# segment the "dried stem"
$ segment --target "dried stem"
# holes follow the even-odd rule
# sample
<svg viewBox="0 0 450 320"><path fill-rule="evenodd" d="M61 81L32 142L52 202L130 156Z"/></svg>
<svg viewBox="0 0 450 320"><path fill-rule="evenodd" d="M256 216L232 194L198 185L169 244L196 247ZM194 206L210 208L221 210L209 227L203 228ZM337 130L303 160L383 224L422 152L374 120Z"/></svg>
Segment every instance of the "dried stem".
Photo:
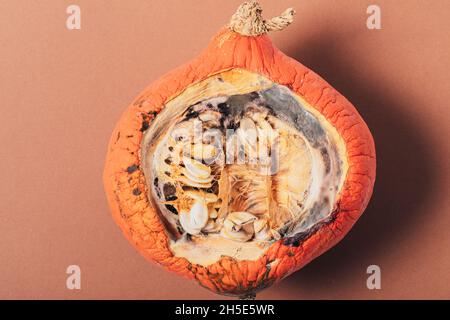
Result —
<svg viewBox="0 0 450 320"><path fill-rule="evenodd" d="M267 21L262 18L262 9L260 5L256 0L243 3L232 17L229 26L230 29L244 36L258 36L273 31L278 31L282 30L292 23L294 19L295 10L291 8L285 10L282 14Z"/></svg>

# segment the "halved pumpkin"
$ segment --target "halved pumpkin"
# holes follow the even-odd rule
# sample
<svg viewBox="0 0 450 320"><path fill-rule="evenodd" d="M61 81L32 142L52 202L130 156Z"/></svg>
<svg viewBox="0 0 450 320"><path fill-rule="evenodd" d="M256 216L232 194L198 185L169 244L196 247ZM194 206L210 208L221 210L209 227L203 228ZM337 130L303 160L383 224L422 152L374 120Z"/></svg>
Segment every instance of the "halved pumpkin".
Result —
<svg viewBox="0 0 450 320"><path fill-rule="evenodd" d="M248 297L284 278L333 246L346 234L364 210L371 196L375 177L375 151L372 137L365 123L351 104L319 76L275 48L265 33L274 30L281 30L292 22L294 11L288 8L281 16L267 21L262 19L260 6L254 1L243 4L232 18L230 24L218 33L207 48L198 58L168 74L147 88L126 111L117 125L110 142L104 174L105 188L114 218L129 240L147 258L220 294Z"/></svg>

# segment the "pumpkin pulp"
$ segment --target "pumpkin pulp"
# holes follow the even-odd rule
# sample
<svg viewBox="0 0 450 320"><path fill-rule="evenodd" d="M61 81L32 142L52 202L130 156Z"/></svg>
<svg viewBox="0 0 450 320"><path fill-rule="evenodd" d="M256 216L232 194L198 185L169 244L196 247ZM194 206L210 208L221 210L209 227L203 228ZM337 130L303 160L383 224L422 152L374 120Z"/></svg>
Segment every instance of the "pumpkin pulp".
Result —
<svg viewBox="0 0 450 320"><path fill-rule="evenodd" d="M210 77L189 87L177 97L168 102L145 135L141 147L149 199L166 227L166 231L170 239L170 247L175 256L185 258L192 263L206 266L216 262L224 255L239 260L258 260L276 240L304 236L314 231L316 226L332 218L336 201L343 183L347 167L344 144L334 128L318 113L304 101L287 88L276 84L264 77L241 69L232 69Z"/></svg>

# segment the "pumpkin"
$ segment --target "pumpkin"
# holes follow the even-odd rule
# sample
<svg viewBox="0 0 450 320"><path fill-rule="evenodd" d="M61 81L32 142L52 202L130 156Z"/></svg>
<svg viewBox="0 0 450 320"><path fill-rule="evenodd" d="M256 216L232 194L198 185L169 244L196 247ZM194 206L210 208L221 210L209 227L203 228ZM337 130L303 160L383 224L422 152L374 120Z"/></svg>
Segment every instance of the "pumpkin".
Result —
<svg viewBox="0 0 450 320"><path fill-rule="evenodd" d="M169 73L145 89L123 114L111 137L104 172L104 181L107 197L115 220L127 238L145 257L182 276L195 280L202 286L220 294L253 298L257 292L278 282L329 249L344 237L365 209L371 196L375 177L375 147L370 131L352 104L315 73L278 50L267 37L268 32L283 29L293 21L294 10L288 9L281 16L264 21L259 3L252 1L241 5L227 26L220 30L200 56L187 64Z"/></svg>

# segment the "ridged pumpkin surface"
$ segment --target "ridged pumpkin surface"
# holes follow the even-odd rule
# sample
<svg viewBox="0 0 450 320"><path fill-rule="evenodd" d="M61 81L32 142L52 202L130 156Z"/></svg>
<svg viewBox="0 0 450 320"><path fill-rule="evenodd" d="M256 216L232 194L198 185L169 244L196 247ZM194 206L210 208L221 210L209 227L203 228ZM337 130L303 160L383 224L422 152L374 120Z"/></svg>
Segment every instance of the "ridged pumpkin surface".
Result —
<svg viewBox="0 0 450 320"><path fill-rule="evenodd" d="M375 177L375 147L370 131L352 104L315 73L276 49L267 35L244 36L226 27L217 34L206 49L196 59L169 73L145 89L123 114L112 135L109 145L104 174L104 182L108 200L115 220L131 243L147 258L180 275L195 280L204 287L221 294L244 296L254 293L288 276L333 246L342 239L365 209L371 196ZM274 241L266 251L256 260L240 260L224 256L214 263L207 265L192 263L188 259L174 255L166 228L149 199L149 187L143 171L141 147L144 134L151 127L154 120L165 106L188 88L213 76L234 69L242 69L262 76L277 84L288 88L324 117L335 129L345 145L347 169L332 218L320 224L306 236L295 239L291 238Z"/></svg>

